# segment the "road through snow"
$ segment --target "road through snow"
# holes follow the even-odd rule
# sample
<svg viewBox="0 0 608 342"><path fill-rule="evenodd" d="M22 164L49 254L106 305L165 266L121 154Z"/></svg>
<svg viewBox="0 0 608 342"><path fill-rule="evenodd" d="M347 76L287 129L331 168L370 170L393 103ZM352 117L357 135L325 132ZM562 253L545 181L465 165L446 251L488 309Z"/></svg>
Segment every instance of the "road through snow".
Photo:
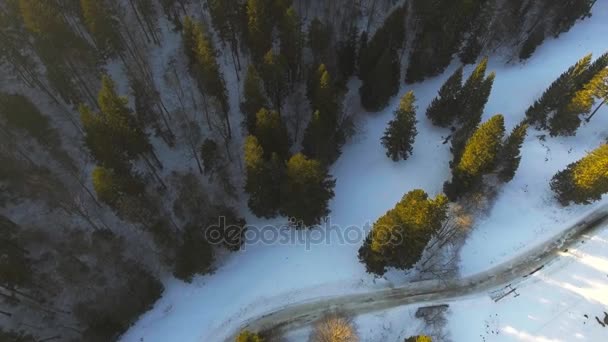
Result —
<svg viewBox="0 0 608 342"><path fill-rule="evenodd" d="M520 282L553 260L559 257L559 253L577 244L599 229L603 228L608 221L608 205L604 205L591 212L583 218L546 242L537 246L526 253L486 271L478 274L462 278L429 280L409 283L399 287L384 289L366 293L327 297L320 297L275 308L255 317L245 317L246 314L241 315L238 322L234 318L222 324L203 339L205 341L233 341L238 332L244 329L256 331L272 328L291 330L303 327L313 322L330 310L339 310L347 314L356 315L369 313L410 304L421 304L428 305L446 303L464 297L484 294L490 291Z"/></svg>

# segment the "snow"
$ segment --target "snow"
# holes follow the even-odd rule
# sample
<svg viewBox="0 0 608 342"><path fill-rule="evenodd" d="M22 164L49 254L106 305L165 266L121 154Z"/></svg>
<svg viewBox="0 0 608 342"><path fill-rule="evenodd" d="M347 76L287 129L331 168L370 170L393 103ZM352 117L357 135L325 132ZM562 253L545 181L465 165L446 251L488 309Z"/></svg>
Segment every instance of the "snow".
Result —
<svg viewBox="0 0 608 342"><path fill-rule="evenodd" d="M312 244L278 242L253 244L225 259L213 274L196 277L191 285L170 277L165 280L166 291L161 299L121 339L127 341L214 341L210 336L236 328L243 320L275 307L311 298L367 291L400 283L408 279L404 272L390 271L385 278L373 279L358 261L357 253L366 229L410 190L420 188L434 196L441 191L443 183L449 176L450 145L442 142L450 131L433 127L424 116L425 110L441 85L458 65L454 62L443 75L419 84L402 87L400 95L411 89L415 91L418 107L418 134L412 158L404 162L393 163L384 154L380 138L397 104L397 96L382 113L366 115L357 125L362 129L343 149L343 154L330 171L337 179L335 198L331 202L330 241ZM600 341L603 329L592 319L596 315L603 317L600 305L607 306L607 235L604 231L548 269L538 273L517 292L521 295L495 303L487 296L464 299L450 304L448 330L455 341L474 340L498 341ZM552 198L548 182L556 172L605 141L608 130L608 108L604 107L589 124L582 126L576 137L538 139L543 132L530 130L524 146L522 164L514 180L502 188L489 215L478 220L461 253L460 269L463 275L476 273L515 256L558 233L572 221L607 200L592 205L561 208ZM484 115L484 121L498 112L505 115L507 129L514 127L524 116L525 110L556 77L585 54L592 52L597 56L606 50L605 38L608 34L608 2L596 2L592 18L579 23L569 32L554 40L547 41L527 63L510 65L501 58L491 56L488 70L497 74L494 88ZM412 327L421 323L414 320L411 306L356 318L363 340L396 340L416 331ZM281 226L286 223L281 219L270 221L247 217L253 232L261 232L265 225ZM340 243L338 239L348 226L357 227L355 241ZM297 233L305 240L320 237L328 226ZM307 332L293 332L293 340L304 340Z"/></svg>

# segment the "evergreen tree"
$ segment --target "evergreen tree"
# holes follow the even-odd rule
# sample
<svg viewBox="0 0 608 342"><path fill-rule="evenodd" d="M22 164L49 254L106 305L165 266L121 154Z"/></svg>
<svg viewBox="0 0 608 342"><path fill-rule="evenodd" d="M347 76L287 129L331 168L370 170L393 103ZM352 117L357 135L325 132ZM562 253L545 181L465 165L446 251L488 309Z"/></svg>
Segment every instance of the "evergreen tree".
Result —
<svg viewBox="0 0 608 342"><path fill-rule="evenodd" d="M328 55L331 42L331 27L328 25L322 22L317 18L314 18L311 23L309 28L308 35L308 43L312 51L313 55L313 60L314 64L323 63L327 62Z"/></svg>
<svg viewBox="0 0 608 342"><path fill-rule="evenodd" d="M540 128L547 128L547 120L550 113L559 109L566 100L571 96L568 96L576 91L574 88L578 82L576 80L581 78L590 65L592 56L589 54L584 57L557 78L542 95L526 112L526 116L531 124L537 125Z"/></svg>
<svg viewBox="0 0 608 342"><path fill-rule="evenodd" d="M245 330L241 331L237 337L235 342L263 342L266 340L259 334L255 333Z"/></svg>
<svg viewBox="0 0 608 342"><path fill-rule="evenodd" d="M10 289L26 287L31 284L32 278L32 261L29 256L29 252L25 249L20 240L20 227L16 224L4 216L0 215L0 285Z"/></svg>
<svg viewBox="0 0 608 342"><path fill-rule="evenodd" d="M363 83L360 89L361 103L366 110L374 111L378 111L385 107L391 97L397 94L399 87L399 81L401 73L401 65L398 51L402 49L405 42L406 31L405 30L405 16L406 12L405 7L401 6L394 10L388 17L369 42L366 42L367 34L362 35L362 42L359 54L359 76Z"/></svg>
<svg viewBox="0 0 608 342"><path fill-rule="evenodd" d="M191 282L193 277L197 274L205 274L210 272L215 258L212 246L205 240L199 226L191 225L185 228L185 232L182 243L178 248L173 273L176 278L183 280L187 282Z"/></svg>
<svg viewBox="0 0 608 342"><path fill-rule="evenodd" d="M286 64L289 70L289 83L293 85L299 76L302 55L303 39L301 29L301 22L294 8L290 7L282 17L279 27L280 49L280 54L285 57Z"/></svg>
<svg viewBox="0 0 608 342"><path fill-rule="evenodd" d="M396 50L387 47L363 83L359 91L361 99L361 103L364 108L369 111L379 111L385 107L392 96L397 94L399 87L400 64Z"/></svg>
<svg viewBox="0 0 608 342"><path fill-rule="evenodd" d="M413 336L408 338L403 342L432 342L432 338L430 336L424 335L419 335L417 336Z"/></svg>
<svg viewBox="0 0 608 342"><path fill-rule="evenodd" d="M276 154L273 154L269 162L264 161L264 151L255 136L249 136L245 139L244 148L244 155L246 170L246 181L245 190L249 195L248 205L252 212L259 217L271 218L276 216L279 210L281 203L281 187L283 182L285 165Z"/></svg>
<svg viewBox="0 0 608 342"><path fill-rule="evenodd" d="M258 112L256 116L256 124L255 135L264 151L264 157L267 161L275 152L281 160L287 160L289 156L289 151L291 144L289 134L285 125L283 122L279 113L275 111L270 111L262 107Z"/></svg>
<svg viewBox="0 0 608 342"><path fill-rule="evenodd" d="M0 93L0 117L4 118L9 126L28 132L33 137L43 146L47 146L58 147L60 143L59 138L50 125L48 118L42 114L34 104L25 96L18 94L12 94Z"/></svg>
<svg viewBox="0 0 608 342"><path fill-rule="evenodd" d="M513 130L507 139L501 152L499 160L500 166L498 177L505 183L511 181L514 177L516 172L519 167L521 159L521 149L527 133L528 124L524 122L520 122Z"/></svg>
<svg viewBox="0 0 608 342"><path fill-rule="evenodd" d="M437 97L432 102L426 111L426 115L435 126L446 127L452 124L460 111L459 107L460 103L460 94L462 90L463 68L459 67L442 86Z"/></svg>
<svg viewBox="0 0 608 342"><path fill-rule="evenodd" d="M394 113L394 119L390 121L382 139L382 144L387 150L386 155L394 161L398 161L400 159L407 160L412 153L414 141L417 134L416 125L416 114L415 97L412 90L403 96L401 100L398 108Z"/></svg>
<svg viewBox="0 0 608 342"><path fill-rule="evenodd" d="M502 115L495 115L491 119L479 126L465 145L462 155L453 169L452 181L444 183L444 191L451 201L457 199L480 183L483 175L494 171L496 164L498 154L500 151L503 138L505 132L504 123L504 119Z"/></svg>
<svg viewBox="0 0 608 342"><path fill-rule="evenodd" d="M525 60L531 57L537 48L544 41L545 37L545 27L541 24L532 32L524 42L521 48L519 55L520 60Z"/></svg>
<svg viewBox="0 0 608 342"><path fill-rule="evenodd" d="M114 82L107 76L102 77L102 87L98 95L98 105L100 112L95 114L87 107L83 105L80 107L81 117L85 134L85 144L99 164L105 167L124 170L127 166L128 162L146 153L151 152L152 148L142 128L129 108L127 98L119 96L116 91Z"/></svg>
<svg viewBox="0 0 608 342"><path fill-rule="evenodd" d="M101 201L113 208L119 208L120 201L124 200L125 196L137 196L143 193L144 189L143 184L137 179L131 176L129 173L125 172L120 173L108 168L98 166L94 168L92 175L92 181L95 192L100 201Z"/></svg>
<svg viewBox="0 0 608 342"><path fill-rule="evenodd" d="M608 144L604 144L580 160L569 165L566 169L559 172L554 176L551 182L551 188L555 193L558 200L562 205L567 205L573 202L577 204L587 204L601 199L602 195L608 192L608 175L605 170L608 170Z"/></svg>
<svg viewBox="0 0 608 342"><path fill-rule="evenodd" d="M244 100L241 104L241 110L245 116L245 126L249 134L255 133L256 116L259 110L268 106L268 102L264 93L262 81L254 65L250 64L248 68L246 77L244 83L244 90L243 94Z"/></svg>
<svg viewBox="0 0 608 342"><path fill-rule="evenodd" d="M318 161L306 158L303 154L299 153L291 157L287 164L286 177L286 182L282 204L281 213L295 220L297 225L311 226L320 223L322 219L329 214L328 202L334 195L335 180L331 177Z"/></svg>
<svg viewBox="0 0 608 342"><path fill-rule="evenodd" d="M338 79L341 83L345 83L355 72L357 61L357 49L358 31L356 26L354 24L349 28L347 37L338 43L337 49Z"/></svg>
<svg viewBox="0 0 608 342"><path fill-rule="evenodd" d="M209 12L212 20L212 23L218 33L219 38L225 43L228 42L235 62L240 70L240 60L239 53L238 38L242 33L245 28L242 25L241 17L245 15L243 6L241 5L240 1L232 0L209 0L208 3Z"/></svg>
<svg viewBox="0 0 608 342"><path fill-rule="evenodd" d="M120 33L120 29L118 20L114 18L113 8L109 4L99 0L80 0L82 15L85 24L88 30L91 34L98 48L104 56L109 57L121 53L123 49L123 42Z"/></svg>
<svg viewBox="0 0 608 342"><path fill-rule="evenodd" d="M432 237L441 227L446 217L448 200L444 195L439 195L434 199L430 199L423 190L413 190L406 194L397 205L376 221L373 226L363 245L359 250L359 260L364 263L368 272L382 276L386 271L386 267L393 267L404 270L410 268L419 261L425 248Z"/></svg>
<svg viewBox="0 0 608 342"><path fill-rule="evenodd" d="M309 157L320 161L326 165L333 163L340 153L340 149L344 141L344 135L339 126L338 118L338 114L340 110L337 101L337 91L334 86L331 78L324 64L321 64L315 73L313 73L309 83L308 96L310 101L311 107L314 111L311 120L304 133L303 146L303 153Z"/></svg>
<svg viewBox="0 0 608 342"><path fill-rule="evenodd" d="M185 53L189 60L191 70L194 74L198 86L203 95L208 95L214 98L219 104L223 117L224 129L229 139L231 136L231 127L229 117L230 110L225 82L216 58L217 52L209 35L203 28L202 25L193 23L188 16L184 21L184 28L183 32Z"/></svg>
<svg viewBox="0 0 608 342"><path fill-rule="evenodd" d="M274 109L280 112L285 98L288 92L287 86L288 80L288 67L285 59L282 55L278 55L269 50L264 57L260 70L266 92L269 97Z"/></svg>
<svg viewBox="0 0 608 342"><path fill-rule="evenodd" d="M272 48L272 33L274 26L271 15L272 7L272 1L266 0L247 0L246 3L247 25L247 38L252 55L255 62L261 61L266 53Z"/></svg>
<svg viewBox="0 0 608 342"><path fill-rule="evenodd" d="M599 72L583 86L583 88L574 93L569 102L563 107L558 109L549 121L550 132L551 136L564 135L574 135L580 126L582 116L589 114L595 101L595 96L598 90L605 81L608 76L608 67Z"/></svg>

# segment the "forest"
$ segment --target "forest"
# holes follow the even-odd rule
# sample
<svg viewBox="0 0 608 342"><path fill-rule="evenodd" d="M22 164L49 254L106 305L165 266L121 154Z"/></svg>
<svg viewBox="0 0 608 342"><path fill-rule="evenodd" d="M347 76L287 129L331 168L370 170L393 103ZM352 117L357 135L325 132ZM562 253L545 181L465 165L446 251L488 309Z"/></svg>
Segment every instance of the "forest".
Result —
<svg viewBox="0 0 608 342"><path fill-rule="evenodd" d="M335 0L5 0L0 3L0 290L0 341L114 341L161 297L167 276L190 282L198 275L212 274L227 257L242 248L249 218L288 218L291 230L304 230L323 223L329 216L337 180L331 171L345 147L357 133L359 119L387 109L394 113L380 142L389 160L408 163L418 134L416 113L421 111L433 126L450 129L451 178L444 181L443 194L431 195L420 189L405 192L400 202L375 221L357 256L368 272L381 277L389 267L406 271L422 260L425 251L449 242L464 214L458 211L480 196L490 198L516 175L522 157L520 150L529 129L545 130L550 137L573 136L584 122L589 122L608 99L608 54L584 57L561 74L527 110L525 119L507 131L504 116L498 113L482 123L482 116L497 74L488 69L488 56L500 53L511 63L525 63L545 40L556 38L590 16L595 0L556 1L552 0ZM550 186L562 206L593 203L608 192L608 144L602 145L554 176ZM443 74L454 60L461 65L447 79L428 108L418 108L416 92L399 93L400 89ZM315 341L336 341L327 337L338 326L351 335L349 317L328 314L316 329ZM209 241L206 229L220 222L221 243ZM267 337L245 330L237 341L267 341ZM431 341L421 335L407 341ZM395 97L399 97L396 108L388 108ZM355 94L356 105L344 100Z"/></svg>

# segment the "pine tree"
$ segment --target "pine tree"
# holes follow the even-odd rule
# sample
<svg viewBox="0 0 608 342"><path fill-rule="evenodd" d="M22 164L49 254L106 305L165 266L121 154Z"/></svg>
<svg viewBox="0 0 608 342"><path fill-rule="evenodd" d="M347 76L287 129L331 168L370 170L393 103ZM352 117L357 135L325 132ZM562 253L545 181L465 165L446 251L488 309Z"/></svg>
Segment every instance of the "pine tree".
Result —
<svg viewBox="0 0 608 342"><path fill-rule="evenodd" d="M254 60L256 62L262 61L263 57L272 48L272 33L274 26L271 15L272 8L272 2L267 0L246 0L247 26L247 34L248 44Z"/></svg>
<svg viewBox="0 0 608 342"><path fill-rule="evenodd" d="M448 200L444 195L439 195L434 199L430 199L424 191L418 189L405 194L399 203L376 221L373 226L363 245L359 250L359 260L364 263L368 272L382 276L386 271L386 267L393 267L404 270L410 268L419 261L425 248L432 237L441 227L446 217Z"/></svg>
<svg viewBox="0 0 608 342"><path fill-rule="evenodd" d="M264 151L264 157L267 161L275 152L281 160L287 160L289 156L289 151L291 144L289 134L286 127L281 118L280 114L275 111L271 111L263 108L258 111L256 118L256 122L255 135Z"/></svg>
<svg viewBox="0 0 608 342"><path fill-rule="evenodd" d="M499 157L500 168L498 176L500 180L506 183L511 181L514 177L516 172L519 167L521 159L521 148L526 137L528 124L524 122L520 122L513 130L506 140Z"/></svg>
<svg viewBox="0 0 608 342"><path fill-rule="evenodd" d="M347 38L339 42L337 47L338 81L341 83L345 83L355 72L357 64L357 49L358 31L356 25L353 25L349 28Z"/></svg>
<svg viewBox="0 0 608 342"><path fill-rule="evenodd" d="M431 120L434 125L442 127L446 127L452 124L460 111L459 109L460 101L460 94L462 90L463 68L459 67L442 86L437 97L432 102L426 112L426 116Z"/></svg>
<svg viewBox="0 0 608 342"><path fill-rule="evenodd" d="M303 154L299 153L291 157L287 164L286 177L287 177L283 196L281 213L295 220L297 226L308 226L319 224L323 218L329 214L328 202L334 195L335 180L331 177L318 161L306 158Z"/></svg>
<svg viewBox="0 0 608 342"><path fill-rule="evenodd" d="M584 57L557 78L542 95L526 112L526 116L531 124L535 125L540 128L546 128L548 117L550 113L559 109L565 101L571 97L568 95L575 92L574 86L578 83L576 80L582 77L590 65L592 56L589 54Z"/></svg>
<svg viewBox="0 0 608 342"><path fill-rule="evenodd" d="M334 86L331 77L324 64L321 64L315 73L313 73L308 86L308 95L311 106L314 111L311 120L304 133L304 138L302 143L303 149L303 153L309 157L320 161L326 165L333 163L340 153L340 149L344 141L344 135L339 126L338 118L339 108L337 101L337 91Z"/></svg>
<svg viewBox="0 0 608 342"><path fill-rule="evenodd" d="M113 8L103 1L95 0L80 0L82 15L85 24L88 30L91 34L98 48L104 56L109 57L122 53L123 48L123 42L120 33L119 21L114 17Z"/></svg>
<svg viewBox="0 0 608 342"><path fill-rule="evenodd" d="M461 105L459 114L461 123L467 123L470 118L474 118L481 117L481 115L479 107L481 107L481 111L483 111L482 103L485 107L489 93L486 95L488 82L485 75L489 58L486 57L479 63L466 81L462 88ZM494 77L491 75L492 83ZM484 85L484 80L487 83Z"/></svg>
<svg viewBox="0 0 608 342"><path fill-rule="evenodd" d="M185 234L183 234L183 241L178 248L173 273L176 278L183 280L187 282L191 282L193 277L197 274L205 274L211 271L213 263L215 258L213 248L208 241L206 241L199 227L195 225L190 225L185 228Z"/></svg>
<svg viewBox="0 0 608 342"><path fill-rule="evenodd" d="M255 136L248 136L245 141L244 146L244 154L246 170L246 181L245 190L249 195L248 206L255 215L259 217L271 218L276 216L280 208L281 202L281 189L284 179L285 165L276 154L272 155L269 162L264 161L264 151Z"/></svg>
<svg viewBox="0 0 608 342"><path fill-rule="evenodd" d="M265 342L265 341L260 334L255 333L245 330L241 331L237 337L235 342Z"/></svg>
<svg viewBox="0 0 608 342"><path fill-rule="evenodd" d="M498 154L500 151L503 138L505 131L503 115L495 115L491 119L479 126L467 142L465 146L461 157L453 170L452 181L444 183L444 191L451 200L455 200L472 189L475 185L479 184L483 175L490 172L494 171L496 164Z"/></svg>
<svg viewBox="0 0 608 342"><path fill-rule="evenodd" d="M268 102L264 93L262 81L254 65L250 64L248 68L246 78L245 77L243 96L244 100L241 104L241 110L245 116L245 126L249 134L253 134L255 131L256 116L259 110L268 106Z"/></svg>
<svg viewBox="0 0 608 342"><path fill-rule="evenodd" d="M217 52L209 35L203 28L202 25L193 23L188 16L184 21L184 28L183 33L185 53L189 60L190 68L193 73L200 91L203 93L203 96L208 95L214 98L218 103L222 112L224 129L229 140L232 133L229 115L230 108L228 100L228 96L223 75L217 62Z"/></svg>
<svg viewBox="0 0 608 342"><path fill-rule="evenodd" d="M230 47L234 63L238 70L240 70L240 58L238 42L238 38L242 33L245 28L242 25L241 17L245 14L244 10L239 1L231 0L208 0L209 11L213 25L218 33L219 38L225 43L228 42Z"/></svg>
<svg viewBox="0 0 608 342"><path fill-rule="evenodd" d="M29 251L24 248L22 241L20 241L20 231L21 227L16 224L3 215L0 215L0 250L0 286L10 289L21 288L31 285L32 279L32 260L29 255Z"/></svg>
<svg viewBox="0 0 608 342"><path fill-rule="evenodd" d="M364 108L369 111L379 111L386 107L391 97L397 94L399 87L400 65L396 49L386 48L376 64L363 83L359 91L361 99L361 103Z"/></svg>
<svg viewBox="0 0 608 342"><path fill-rule="evenodd" d="M394 113L394 119L390 121L382 139L382 144L387 150L386 155L394 161L402 160L407 160L412 153L414 141L417 134L416 125L416 109L414 92L410 91L403 96L401 100L398 108Z"/></svg>
<svg viewBox="0 0 608 342"><path fill-rule="evenodd" d="M312 51L314 64L326 63L330 46L331 40L331 30L330 26L322 22L318 18L314 18L311 23L309 28L308 35L308 43Z"/></svg>
<svg viewBox="0 0 608 342"><path fill-rule="evenodd" d="M101 111L96 114L84 105L80 106L81 117L85 134L85 143L93 156L101 166L117 169L128 169L128 162L146 153L151 152L152 148L142 128L129 108L127 98L119 96L116 91L114 82L107 76L102 77L102 87L98 95L98 105Z"/></svg>
<svg viewBox="0 0 608 342"><path fill-rule="evenodd" d="M288 92L287 82L288 84L288 67L284 57L281 55L276 54L270 49L264 56L262 64L260 68L261 74L266 92L269 97L274 109L280 112L282 108L283 102Z"/></svg>
<svg viewBox="0 0 608 342"><path fill-rule="evenodd" d="M577 204L587 204L601 199L602 195L608 193L608 175L605 170L608 170L608 144L604 144L580 160L569 165L566 169L559 172L554 176L551 182L551 188L555 193L557 198L562 205L567 205L573 202Z"/></svg>
<svg viewBox="0 0 608 342"><path fill-rule="evenodd" d="M292 85L299 79L300 67L302 56L303 39L301 29L301 22L294 8L290 7L282 17L279 27L280 49L280 54L285 57L286 63L289 70L289 83Z"/></svg>
<svg viewBox="0 0 608 342"><path fill-rule="evenodd" d="M417 336L413 336L408 338L403 342L432 342L432 338L430 336L424 335L419 335Z"/></svg>
<svg viewBox="0 0 608 342"><path fill-rule="evenodd" d="M93 187L100 201L101 201L113 208L118 208L120 201L124 200L126 196L136 196L143 193L143 185L140 180L133 177L128 173L124 172L120 173L108 168L98 166L93 169L92 178Z"/></svg>
<svg viewBox="0 0 608 342"><path fill-rule="evenodd" d="M575 92L569 102L563 107L558 109L549 121L550 132L551 136L563 135L566 136L575 134L579 127L581 122L581 117L590 113L595 100L595 96L598 90L608 77L608 67L599 72L579 90Z"/></svg>

